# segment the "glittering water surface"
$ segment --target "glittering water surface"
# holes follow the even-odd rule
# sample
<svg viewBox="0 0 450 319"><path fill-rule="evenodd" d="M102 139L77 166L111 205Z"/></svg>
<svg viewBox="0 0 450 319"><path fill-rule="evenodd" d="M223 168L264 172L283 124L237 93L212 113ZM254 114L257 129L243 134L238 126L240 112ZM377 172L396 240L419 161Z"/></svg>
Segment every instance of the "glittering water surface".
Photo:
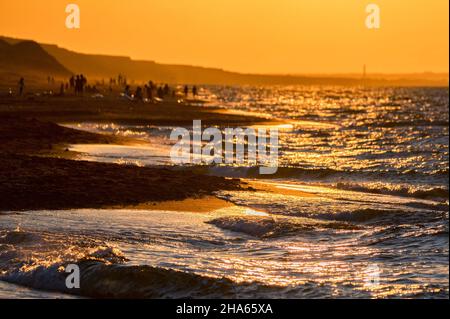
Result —
<svg viewBox="0 0 450 319"><path fill-rule="evenodd" d="M157 297L263 297L279 298L374 297L449 298L448 174L448 89L417 89L395 88L371 89L279 87L207 87L202 92L212 105L239 112L255 112L287 120L289 124L280 127L280 152L278 172L272 176L260 176L253 167L220 165L204 168L211 174L256 179L279 192L221 192L216 195L238 205L208 213L111 210L86 210L9 213L0 215L0 279L38 289L66 292L61 267L70 262L78 262L84 271L82 296L98 296L99 291L108 291L112 296ZM81 123L75 126L84 129L136 137L148 141L147 146L75 145L71 149L84 152L81 159L137 165L170 165L171 127L122 126ZM97 278L108 279L108 287L103 286Z"/></svg>

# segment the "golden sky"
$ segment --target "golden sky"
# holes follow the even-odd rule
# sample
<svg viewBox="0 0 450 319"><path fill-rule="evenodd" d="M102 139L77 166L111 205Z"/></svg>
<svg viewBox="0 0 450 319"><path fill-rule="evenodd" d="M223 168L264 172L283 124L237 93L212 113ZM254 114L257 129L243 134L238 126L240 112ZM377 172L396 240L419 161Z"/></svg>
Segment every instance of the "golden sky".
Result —
<svg viewBox="0 0 450 319"><path fill-rule="evenodd" d="M0 0L0 35L33 39L47 43L53 43L80 52L125 55L138 59L153 60L158 62L199 65L243 72L296 74L325 73L360 73L365 63L369 73L404 73L429 71L438 72L448 72L449 46L449 0L205 0L24 0L18 1ZM81 11L81 29L71 31L65 27L65 6L70 3L78 4ZM377 3L381 10L381 29L367 29L365 25L366 14L365 8L368 3Z"/></svg>

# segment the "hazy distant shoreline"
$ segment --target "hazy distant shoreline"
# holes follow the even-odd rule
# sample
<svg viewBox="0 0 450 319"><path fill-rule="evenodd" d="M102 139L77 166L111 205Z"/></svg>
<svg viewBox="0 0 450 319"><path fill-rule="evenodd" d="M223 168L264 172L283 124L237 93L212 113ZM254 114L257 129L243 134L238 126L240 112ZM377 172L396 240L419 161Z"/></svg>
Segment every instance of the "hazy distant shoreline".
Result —
<svg viewBox="0 0 450 319"><path fill-rule="evenodd" d="M429 72L409 74L372 74L368 73L365 77L361 74L309 74L305 75L293 74L253 74L233 72L220 69L186 65L164 64L151 61L134 60L124 56L113 56L98 54L89 54L79 53L51 44L43 44L38 44L52 57L59 63L67 69L66 76L70 73L76 74L81 73L85 74L92 79L107 79L122 74L126 75L131 81L142 82L154 81L164 83L178 83L224 85L316 85L369 86L407 86L448 87L449 79L448 73L433 73ZM4 82L13 82L17 76L22 76L25 72L5 67L8 63L3 62L0 45L0 79ZM0 36L0 40L13 45L26 40ZM32 68L28 65L27 72L35 78L39 77L38 73L46 74L43 72L32 72ZM49 76L55 70L49 70ZM40 64L37 60L36 67ZM42 75L43 80L47 75ZM16 63L15 67L20 66Z"/></svg>

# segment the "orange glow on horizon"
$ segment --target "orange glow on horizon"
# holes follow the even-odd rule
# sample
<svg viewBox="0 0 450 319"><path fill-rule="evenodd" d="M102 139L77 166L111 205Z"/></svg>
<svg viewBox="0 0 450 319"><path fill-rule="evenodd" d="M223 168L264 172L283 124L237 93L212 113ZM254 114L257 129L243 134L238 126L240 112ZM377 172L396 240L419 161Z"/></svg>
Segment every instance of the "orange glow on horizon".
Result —
<svg viewBox="0 0 450 319"><path fill-rule="evenodd" d="M46 43L52 43L79 52L129 56L135 59L152 60L163 63L172 63L216 67L239 72L296 74L327 73L361 73L363 65L367 64L369 73L448 72L449 44L449 0L374 0L368 1L336 0L194 0L190 1L140 0L123 1L119 0L26 0L20 1L0 0L0 35L30 39ZM65 6L70 3L79 4L81 11L81 30L70 30L65 27ZM366 29L364 22L366 17L365 6L369 3L377 3L381 9L381 28L377 30Z"/></svg>

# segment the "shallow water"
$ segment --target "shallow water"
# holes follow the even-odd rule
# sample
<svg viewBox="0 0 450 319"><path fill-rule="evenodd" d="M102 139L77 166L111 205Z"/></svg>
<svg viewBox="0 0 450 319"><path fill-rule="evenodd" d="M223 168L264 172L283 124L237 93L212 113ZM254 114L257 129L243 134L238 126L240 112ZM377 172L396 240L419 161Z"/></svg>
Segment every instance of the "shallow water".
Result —
<svg viewBox="0 0 450 319"><path fill-rule="evenodd" d="M222 107L228 111L260 112L286 120L291 124L280 127L280 142L279 171L271 178L298 179L303 182L322 183L340 188L434 198L448 201L449 132L448 89L385 88L381 89L369 89L278 87L209 87L205 94L216 97L211 103ZM170 165L170 146L174 144L169 139L171 127L124 126L85 123L77 125L79 128L141 138L149 141L151 145L146 148L128 149L102 146L95 149L91 146L75 146L74 150L85 151L86 155L83 159L122 162L127 160L144 165ZM214 174L260 177L256 172L243 168L233 170L215 168Z"/></svg>
<svg viewBox="0 0 450 319"><path fill-rule="evenodd" d="M364 89L280 87L209 87L206 91L213 105L244 112L260 112L288 120L292 124L280 127L280 166L276 175L261 177L255 168L242 166L206 166L209 174L257 179L279 190L289 190L290 194L259 192L221 192L216 195L239 206L208 213L108 210L89 210L26 212L0 215L0 279L44 290L68 292L63 283L64 275L58 267L76 261L84 271L84 287L79 293L85 296L148 297L222 297L325 298L330 297L449 298L448 171L448 89ZM136 165L172 165L169 155L172 142L168 140L172 127L122 126L80 122L74 126L87 130L136 137L147 141L147 146L75 145L71 149L84 152L80 159ZM291 194L298 190L314 196L301 197Z"/></svg>
<svg viewBox="0 0 450 319"><path fill-rule="evenodd" d="M339 192L321 187L300 187L300 189L320 197L304 197L267 193L225 192L218 195L234 202L256 206L260 209L249 209L244 207L226 208L206 214L183 212L113 210L90 210L46 211L3 214L0 218L0 279L43 290L54 290L72 294L64 287L64 273L60 267L75 262L82 268L81 295L95 297L220 297L318 298L335 297L403 297L436 298L448 297L448 212L436 206L435 202L410 200L389 196L378 200L352 192Z"/></svg>
<svg viewBox="0 0 450 319"><path fill-rule="evenodd" d="M272 298L379 297L403 297L436 298L448 297L448 210L437 202L384 195L370 195L321 187L276 183L275 187L297 189L317 196L306 197L260 192L223 192L217 195L239 204L258 208L250 209L244 207L226 208L206 214L183 212L113 210L83 210L31 212L2 214L0 218L0 279L38 289L74 293L65 289L63 272L60 267L72 263L80 264L86 275L81 280L86 284L78 294L95 297L268 297ZM374 276L378 284L370 283ZM196 289L185 286L186 281ZM182 271L175 273L165 273L172 270ZM107 278L108 287L102 286Z"/></svg>

